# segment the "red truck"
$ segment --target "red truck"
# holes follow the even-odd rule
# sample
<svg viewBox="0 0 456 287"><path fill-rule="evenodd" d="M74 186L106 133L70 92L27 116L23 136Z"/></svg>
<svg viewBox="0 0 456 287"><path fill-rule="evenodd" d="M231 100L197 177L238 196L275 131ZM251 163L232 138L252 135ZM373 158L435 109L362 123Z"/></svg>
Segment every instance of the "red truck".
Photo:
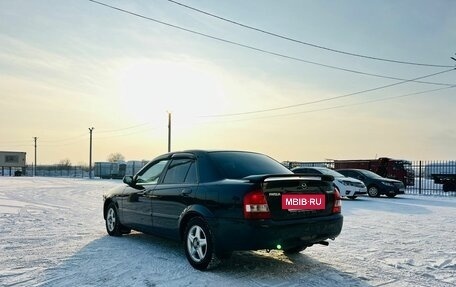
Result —
<svg viewBox="0 0 456 287"><path fill-rule="evenodd" d="M382 157L377 159L355 160L334 160L334 169L342 169L349 168L364 169L372 171L384 177L390 178L402 181L405 186L413 186L415 174L410 161L393 159L385 157Z"/></svg>

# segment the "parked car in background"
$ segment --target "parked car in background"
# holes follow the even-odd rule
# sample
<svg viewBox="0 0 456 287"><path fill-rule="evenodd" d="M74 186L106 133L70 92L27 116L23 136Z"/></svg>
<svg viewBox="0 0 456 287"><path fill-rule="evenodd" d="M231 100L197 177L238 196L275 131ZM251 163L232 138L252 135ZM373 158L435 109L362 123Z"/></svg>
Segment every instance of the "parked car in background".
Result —
<svg viewBox="0 0 456 287"><path fill-rule="evenodd" d="M323 167L296 167L291 170L295 173L311 175L329 175L334 177L334 184L340 193L341 196L345 196L351 199L356 199L360 195L366 194L367 190L365 184L361 181L357 179L348 177L331 169Z"/></svg>
<svg viewBox="0 0 456 287"><path fill-rule="evenodd" d="M360 169L369 170L383 177L402 181L405 186L413 186L415 179L415 173L413 169L410 161L398 159L394 159L386 157L382 157L377 159L345 160L333 160L334 166L332 167L336 170L345 169Z"/></svg>
<svg viewBox="0 0 456 287"><path fill-rule="evenodd" d="M333 186L333 177L324 175L316 176L296 175L276 161L263 154L239 151L212 151L192 150L165 154L154 159L144 167L134 176L125 176L122 185L115 188L104 196L103 214L108 235L117 236L129 233L132 229L182 241L187 260L195 269L205 270L215 257L222 258L227 257L235 250L280 249L289 253L296 253L314 244L328 245L327 239L335 239L341 232L343 221L340 196Z"/></svg>
<svg viewBox="0 0 456 287"><path fill-rule="evenodd" d="M394 197L398 194L405 194L405 184L401 181L382 177L374 172L362 169L338 169L337 171L342 174L346 176L358 179L364 182L367 187L367 192L369 196L374 197L378 197L383 194L389 197Z"/></svg>

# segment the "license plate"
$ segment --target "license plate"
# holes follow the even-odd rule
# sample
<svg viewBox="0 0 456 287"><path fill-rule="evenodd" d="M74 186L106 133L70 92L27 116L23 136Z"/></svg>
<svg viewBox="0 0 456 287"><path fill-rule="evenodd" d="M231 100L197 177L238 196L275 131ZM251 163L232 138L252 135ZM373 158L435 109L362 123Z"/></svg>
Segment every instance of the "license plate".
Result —
<svg viewBox="0 0 456 287"><path fill-rule="evenodd" d="M325 201L325 194L292 194L288 195L283 193L282 198L282 209L291 211L296 210L318 210L325 209L326 204Z"/></svg>

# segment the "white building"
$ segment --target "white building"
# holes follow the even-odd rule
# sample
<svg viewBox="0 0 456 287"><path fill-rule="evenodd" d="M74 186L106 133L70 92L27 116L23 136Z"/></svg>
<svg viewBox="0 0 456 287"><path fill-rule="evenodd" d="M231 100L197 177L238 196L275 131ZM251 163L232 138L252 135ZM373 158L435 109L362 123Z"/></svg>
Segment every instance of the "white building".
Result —
<svg viewBox="0 0 456 287"><path fill-rule="evenodd" d="M0 162L1 174L2 176L7 175L12 175L14 170L14 172L20 171L21 175L25 171L26 163L26 152L3 151L0 151ZM19 173L15 173L16 175L19 174Z"/></svg>

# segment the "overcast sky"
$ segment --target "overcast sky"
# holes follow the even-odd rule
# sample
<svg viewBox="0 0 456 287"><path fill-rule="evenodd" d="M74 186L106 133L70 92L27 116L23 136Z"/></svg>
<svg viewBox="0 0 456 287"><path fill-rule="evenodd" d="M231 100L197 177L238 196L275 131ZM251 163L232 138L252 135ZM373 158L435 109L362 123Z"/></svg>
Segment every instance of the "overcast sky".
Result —
<svg viewBox="0 0 456 287"><path fill-rule="evenodd" d="M67 158L74 164L89 162L89 127L94 127L94 161L104 161L110 153L120 152L129 160L150 159L167 151L167 112L172 112L172 150L200 148L252 150L265 153L279 160L319 161L326 159L354 159L387 156L412 160L456 159L456 89L449 86L456 83L456 71L447 71L455 66L456 22L456 1L289 1L213 1L177 0L181 3L249 26L314 45L364 56L436 66L404 64L357 57L318 48L269 35L217 19L165 0L137 1L99 0L104 3L150 18L143 18L88 1L36 1L2 0L0 6L0 150L27 152L27 163L33 163L33 137L38 137L38 163L54 163ZM152 19L217 38L213 39L157 22ZM417 82L402 82L438 73Z"/></svg>

